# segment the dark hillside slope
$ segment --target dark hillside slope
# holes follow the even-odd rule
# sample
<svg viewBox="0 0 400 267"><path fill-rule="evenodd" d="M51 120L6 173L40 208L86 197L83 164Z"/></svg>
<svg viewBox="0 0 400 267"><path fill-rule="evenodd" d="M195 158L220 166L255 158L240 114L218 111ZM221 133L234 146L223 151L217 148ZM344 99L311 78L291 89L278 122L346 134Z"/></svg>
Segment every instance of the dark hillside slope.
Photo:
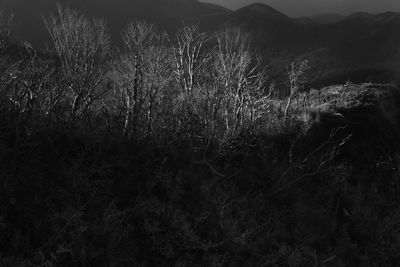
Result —
<svg viewBox="0 0 400 267"><path fill-rule="evenodd" d="M357 83L362 82L377 82L381 83L390 82L399 84L400 70L398 62L400 62L400 31L400 17L399 13L388 12L380 14L356 13L330 24L321 24L309 18L294 19L287 16L266 5L260 4L253 4L240 9L234 12L226 14L226 18L215 22L212 24L240 26L250 33L257 48L267 55L272 54L285 54L288 58L297 57L310 60L312 71L310 85L320 87L337 83L344 83L349 80ZM283 72L287 66L281 66Z"/></svg>
<svg viewBox="0 0 400 267"><path fill-rule="evenodd" d="M202 3L196 0L100 0L87 0L83 1L79 0L62 0L58 2L66 6L70 6L81 11L87 15L103 18L107 20L115 41L118 41L120 31L125 27L128 22L133 19L143 19L156 22L162 28L169 31L174 31L178 27L186 20L192 20L200 17L219 14L224 14L231 11L215 4ZM49 40L44 26L42 20L42 16L47 16L49 12L54 11L57 1L49 0L37 0L33 1L29 0L6 0L0 3L0 8L16 14L15 18L19 25L19 31L22 37L38 46L43 45L43 40Z"/></svg>
<svg viewBox="0 0 400 267"><path fill-rule="evenodd" d="M363 165L376 160L382 156L389 155L400 150L400 90L390 85L358 84L350 84L345 86L341 85L330 86L317 91L311 91L309 98L309 110L312 115L314 124L312 126L308 134L310 142L320 142L328 137L336 129L341 128L343 133L351 134L351 140L345 150L345 152L351 162Z"/></svg>
<svg viewBox="0 0 400 267"><path fill-rule="evenodd" d="M331 83L345 83L346 81L361 82L376 82L381 83L390 82L398 85L400 81L399 77L400 71L399 65L400 53L400 34L398 30L400 26L400 14L388 12L376 15L361 13L354 14L346 18L335 24L327 25L326 33L322 36L321 44L322 43L321 49L314 52L308 55L312 60L320 75L316 75L315 84L320 86L324 83L317 84L321 81L327 81Z"/></svg>
<svg viewBox="0 0 400 267"><path fill-rule="evenodd" d="M279 134L244 135L220 147L198 144L196 140L186 141L178 138L159 146L150 141L103 137L93 133L63 132L46 129L25 135L19 133L15 124L6 125L0 120L0 240L0 261L5 266L93 266L115 265L132 266L215 266L219 264L230 266L326 266L328 261L331 266L396 266L399 259L398 235L400 195L399 151L395 148L397 143L385 138L385 132L395 133L399 123L398 110L400 99L399 90L389 85L337 85L310 94L308 110L314 114L310 128L303 134L297 129L287 128ZM330 133L339 126L345 128L329 139Z"/></svg>
<svg viewBox="0 0 400 267"><path fill-rule="evenodd" d="M272 50L286 52L292 54L299 54L303 52L316 47L317 41L315 37L322 33L323 27L313 21L306 19L293 19L266 5L262 4L254 4L242 8L228 15L224 21L225 24L243 27L247 31L251 33L256 45L267 50Z"/></svg>

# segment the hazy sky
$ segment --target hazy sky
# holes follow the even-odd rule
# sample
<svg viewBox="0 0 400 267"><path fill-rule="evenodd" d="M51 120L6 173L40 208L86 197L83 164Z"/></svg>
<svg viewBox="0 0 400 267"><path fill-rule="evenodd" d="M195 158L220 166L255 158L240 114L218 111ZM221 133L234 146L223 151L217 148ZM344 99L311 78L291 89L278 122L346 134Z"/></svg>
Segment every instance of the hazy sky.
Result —
<svg viewBox="0 0 400 267"><path fill-rule="evenodd" d="M222 5L232 9L236 9L254 2L259 2L267 4L290 16L297 16L310 15L324 13L337 13L348 14L361 11L376 13L388 11L400 11L400 0L259 0L255 1L247 0L201 0L205 2L210 2Z"/></svg>

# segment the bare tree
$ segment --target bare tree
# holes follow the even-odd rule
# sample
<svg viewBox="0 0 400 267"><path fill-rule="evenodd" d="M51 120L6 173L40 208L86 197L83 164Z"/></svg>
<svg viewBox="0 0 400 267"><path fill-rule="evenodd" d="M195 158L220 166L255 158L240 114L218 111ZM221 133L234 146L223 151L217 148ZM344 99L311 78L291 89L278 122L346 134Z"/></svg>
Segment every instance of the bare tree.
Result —
<svg viewBox="0 0 400 267"><path fill-rule="evenodd" d="M176 111L179 113L178 126L179 131L184 131L192 135L197 134L202 126L202 110L202 98L204 82L207 75L207 64L210 58L210 51L205 48L207 38L206 34L202 33L195 24L190 26L185 26L177 31L173 49L173 71L175 80L177 83L180 91L180 95L177 99L178 103Z"/></svg>
<svg viewBox="0 0 400 267"><path fill-rule="evenodd" d="M56 53L60 62L62 81L62 86L68 90L65 93L70 103L70 119L74 119L78 113L87 110L89 107L101 94L98 90L106 71L106 60L109 53L110 37L105 21L100 19L89 19L77 11L57 5L57 12L44 20L48 31L51 35Z"/></svg>
<svg viewBox="0 0 400 267"><path fill-rule="evenodd" d="M287 72L289 79L290 89L290 93L288 97L287 102L284 113L284 117L286 118L293 99L299 92L303 86L306 73L309 68L309 64L307 60L304 60L300 62L293 61L290 65L287 70Z"/></svg>
<svg viewBox="0 0 400 267"><path fill-rule="evenodd" d="M225 127L226 132L235 132L242 126L244 126L246 120L252 124L259 116L259 108L263 106L265 102L264 89L266 74L262 68L260 58L250 53L250 46L249 39L239 28L228 28L218 33L216 36L218 44L215 56L214 70L215 74L214 80L217 82L217 87L213 114L214 120L223 104Z"/></svg>
<svg viewBox="0 0 400 267"><path fill-rule="evenodd" d="M21 54L17 61L5 61L8 63L0 78L2 85L1 93L3 100L3 105L9 109L20 120L24 118L26 122L30 120L34 124L43 122L42 119L50 119L55 107L60 99L59 90L55 90L56 88L55 80L53 76L54 72L54 62L38 56L36 51L29 43L25 42L23 48L21 45Z"/></svg>
<svg viewBox="0 0 400 267"><path fill-rule="evenodd" d="M124 52L114 65L115 68L125 112L124 127L123 131L124 135L138 134L138 126L142 124L142 128L146 128L147 133L151 132L155 114L155 109L160 97L161 89L168 83L170 75L168 71L170 62L165 33L159 32L154 25L143 21L131 22L123 33L122 38L124 42Z"/></svg>
<svg viewBox="0 0 400 267"><path fill-rule="evenodd" d="M27 116L38 115L48 117L51 112L51 108L50 99L49 100L52 84L50 66L36 62L34 58L26 62L21 61L15 66L16 68L8 73L9 79L6 85L8 89L7 93L9 100L13 105L13 108L19 116Z"/></svg>
<svg viewBox="0 0 400 267"><path fill-rule="evenodd" d="M160 45L156 46L150 47L147 54L147 63L145 67L145 70L147 74L145 79L147 88L146 93L146 103L147 107L146 111L147 115L147 134L151 133L153 130L153 124L155 120L156 110L158 110L162 104L164 105L167 103L161 103L162 99L160 99L166 95L164 94L166 86L168 86L172 78L171 67L171 60L169 51L165 43L165 35L163 34L158 41Z"/></svg>
<svg viewBox="0 0 400 267"><path fill-rule="evenodd" d="M191 25L193 26L184 26L183 28L179 29L176 35L176 43L174 47L174 70L175 76L180 85L184 93L189 94L200 81L204 66L209 58L205 53L204 46L207 38L205 34L200 32L197 26Z"/></svg>

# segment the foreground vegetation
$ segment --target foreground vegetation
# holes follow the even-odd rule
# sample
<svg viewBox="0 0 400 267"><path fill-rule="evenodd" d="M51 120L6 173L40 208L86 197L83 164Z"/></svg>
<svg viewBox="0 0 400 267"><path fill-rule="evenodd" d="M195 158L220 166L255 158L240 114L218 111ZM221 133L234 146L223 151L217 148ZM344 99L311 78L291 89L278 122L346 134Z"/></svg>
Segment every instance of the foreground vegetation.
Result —
<svg viewBox="0 0 400 267"><path fill-rule="evenodd" d="M398 117L396 108L400 99L398 90L388 85L349 85L326 88L320 91L302 92L307 66L305 60L288 65L288 90L281 90L268 78L261 59L252 53L246 35L237 29L226 29L212 36L201 34L195 26L183 27L173 39L146 22L132 22L123 33L124 48L120 52L112 51L105 21L86 19L78 12L60 7L57 14L45 19L55 50L42 52L15 40L5 18L1 28L0 148L0 264L6 266L368 266L393 266L399 261L400 243Z"/></svg>

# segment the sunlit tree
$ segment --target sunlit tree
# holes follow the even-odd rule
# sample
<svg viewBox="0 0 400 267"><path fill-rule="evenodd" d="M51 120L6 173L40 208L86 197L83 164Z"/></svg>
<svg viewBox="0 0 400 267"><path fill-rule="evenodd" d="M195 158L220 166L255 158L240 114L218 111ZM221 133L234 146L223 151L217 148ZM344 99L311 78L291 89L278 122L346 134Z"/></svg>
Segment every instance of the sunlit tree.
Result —
<svg viewBox="0 0 400 267"><path fill-rule="evenodd" d="M200 32L198 26L193 25L191 26L185 26L177 31L174 49L174 74L181 87L182 91L185 93L190 93L194 88L199 83L203 73L203 68L209 58L206 53L204 47L207 37L205 33Z"/></svg>
<svg viewBox="0 0 400 267"><path fill-rule="evenodd" d="M78 115L88 109L93 102L101 95L100 86L106 71L106 62L110 47L110 36L105 21L101 19L89 19L79 12L74 10L57 5L57 12L44 20L46 27L52 38L55 50L59 60L61 79L60 90L65 90L65 96L70 107L69 118L73 120Z"/></svg>
<svg viewBox="0 0 400 267"><path fill-rule="evenodd" d="M305 77L309 68L309 63L306 59L302 61L298 62L297 61L293 61L287 69L287 72L289 80L289 84L290 92L289 94L284 112L284 116L287 117L293 98L298 94L304 84L305 81Z"/></svg>
<svg viewBox="0 0 400 267"><path fill-rule="evenodd" d="M170 54L168 50L166 34L158 30L155 25L144 21L130 22L127 28L123 31L122 36L124 44L124 52L119 56L114 65L125 116L123 129L124 135L138 134L139 130L139 126L149 134L152 130L155 121L156 113L162 94L162 89L166 86L169 81L171 76L170 69Z"/></svg>
<svg viewBox="0 0 400 267"><path fill-rule="evenodd" d="M251 126L260 115L261 110L267 99L264 95L264 91L266 79L266 72L262 69L260 59L255 54L251 53L249 38L239 28L228 28L216 34L217 46L215 56L213 81L216 83L216 87L213 98L214 99L213 110L213 120L215 121L217 114L221 109L225 123L225 128L226 132L235 132L247 124Z"/></svg>

